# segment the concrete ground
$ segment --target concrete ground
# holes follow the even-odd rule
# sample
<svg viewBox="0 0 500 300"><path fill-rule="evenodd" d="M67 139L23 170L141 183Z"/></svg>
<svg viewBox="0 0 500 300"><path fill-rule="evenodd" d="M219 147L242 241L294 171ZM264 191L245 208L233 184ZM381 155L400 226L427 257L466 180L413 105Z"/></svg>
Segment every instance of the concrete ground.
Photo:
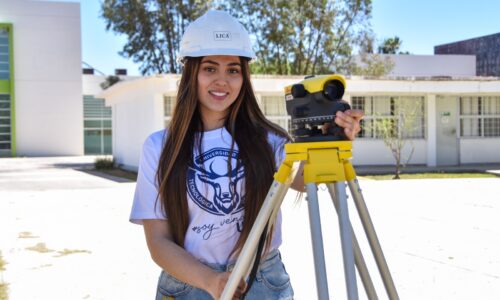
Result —
<svg viewBox="0 0 500 300"><path fill-rule="evenodd" d="M0 251L7 265L0 278L9 284L9 300L43 299L153 299L159 270L149 257L141 227L127 222L135 183L114 181L77 170L91 164L93 158L67 158L26 158L0 159ZM383 181L360 180L360 184L401 299L500 299L500 178L479 179L450 179ZM310 241L306 201L296 201L296 192L289 192L283 205L283 243L281 252L292 281L297 299L316 299L313 262ZM319 195L331 299L346 299L337 220L328 194L321 185ZM354 206L350 204L351 217L381 299L387 298L362 234ZM360 299L366 298L362 286L358 283Z"/></svg>

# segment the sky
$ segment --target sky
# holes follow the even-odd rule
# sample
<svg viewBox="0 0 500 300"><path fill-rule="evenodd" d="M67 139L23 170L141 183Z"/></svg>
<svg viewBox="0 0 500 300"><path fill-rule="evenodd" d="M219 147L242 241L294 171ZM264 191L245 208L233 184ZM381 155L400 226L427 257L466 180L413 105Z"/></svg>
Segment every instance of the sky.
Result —
<svg viewBox="0 0 500 300"><path fill-rule="evenodd" d="M397 36L403 41L400 51L408 51L412 54L432 55L434 46L500 32L500 0L476 0L472 1L450 0L373 0L372 7L371 27L379 42L386 38ZM113 74L115 68L126 68L129 75L140 75L138 64L122 57L118 53L126 42L126 37L117 35L105 29L105 24L100 15L100 0L62 0L66 2L79 2L81 6L82 34L82 60L107 75Z"/></svg>

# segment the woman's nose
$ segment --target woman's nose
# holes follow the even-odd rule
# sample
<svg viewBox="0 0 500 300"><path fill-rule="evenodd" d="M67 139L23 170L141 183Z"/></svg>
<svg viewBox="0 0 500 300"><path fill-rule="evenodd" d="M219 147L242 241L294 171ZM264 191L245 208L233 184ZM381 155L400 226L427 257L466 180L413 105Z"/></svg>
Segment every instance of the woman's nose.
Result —
<svg viewBox="0 0 500 300"><path fill-rule="evenodd" d="M227 74L217 74L219 75L215 78L215 82L214 83L219 86L224 86L228 85L228 81L226 75Z"/></svg>

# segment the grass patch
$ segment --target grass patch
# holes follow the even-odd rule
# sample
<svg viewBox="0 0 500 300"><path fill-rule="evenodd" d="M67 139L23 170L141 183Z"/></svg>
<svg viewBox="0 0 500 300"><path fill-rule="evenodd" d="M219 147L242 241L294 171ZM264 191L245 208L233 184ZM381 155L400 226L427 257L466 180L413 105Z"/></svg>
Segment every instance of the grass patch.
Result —
<svg viewBox="0 0 500 300"><path fill-rule="evenodd" d="M106 169L110 169L114 167L115 163L113 158L111 157L98 157L100 158L96 158L94 164L95 169L100 170Z"/></svg>
<svg viewBox="0 0 500 300"><path fill-rule="evenodd" d="M35 236L30 232L21 232L18 234L18 238L25 238L23 239L32 238L39 238L39 236Z"/></svg>
<svg viewBox="0 0 500 300"><path fill-rule="evenodd" d="M33 251L37 252L42 253L54 252L55 251L46 247L45 243L39 243L35 245L30 247L24 248L27 250Z"/></svg>
<svg viewBox="0 0 500 300"><path fill-rule="evenodd" d="M61 251L57 251L58 253L58 255L54 255L54 257L60 257L72 254L81 253L86 253L91 254L91 251L87 250L79 250L77 249L73 250L69 249L65 249Z"/></svg>
<svg viewBox="0 0 500 300"><path fill-rule="evenodd" d="M430 173L420 173L400 174L400 179L439 179L460 178L498 178L498 176L494 174L486 173L458 173L432 172ZM392 180L394 176L393 174L387 174L383 175L365 175L360 177L375 180Z"/></svg>
<svg viewBox="0 0 500 300"><path fill-rule="evenodd" d="M138 180L137 179L137 173L130 171L125 170L118 168L114 167L112 168L100 169L96 169L96 171L109 175L116 177L123 178L134 181Z"/></svg>

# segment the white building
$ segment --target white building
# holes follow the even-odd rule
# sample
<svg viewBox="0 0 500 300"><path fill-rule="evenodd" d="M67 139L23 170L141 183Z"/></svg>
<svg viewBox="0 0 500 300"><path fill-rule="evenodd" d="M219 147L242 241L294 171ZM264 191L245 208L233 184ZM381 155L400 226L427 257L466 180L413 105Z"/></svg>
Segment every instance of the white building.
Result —
<svg viewBox="0 0 500 300"><path fill-rule="evenodd" d="M13 1L0 0L0 156L36 156L83 155L83 125L81 59L80 3L46 2L21 0Z"/></svg>
<svg viewBox="0 0 500 300"><path fill-rule="evenodd" d="M104 91L98 86L105 80L105 76L81 75L81 60L80 7L78 3L19 0L0 0L0 156L45 156L94 154L112 151L117 161L127 168L136 170L142 141L152 132L164 128L169 119L173 109L179 75L168 75L137 78L123 77L124 81ZM354 163L360 165L393 164L393 158L381 139L369 126L376 118L399 119L397 108L407 102L419 108L418 127L410 134L411 142L406 149L407 154L414 149L410 163L433 166L500 162L500 78L475 78L475 56L437 56L401 55L390 56L395 65L390 77L382 79L364 78L349 78L345 98L356 108L363 109L366 113L364 130L354 144ZM260 75L253 77L254 86L263 111L270 119L287 129L290 119L286 114L283 98L283 87L301 81L302 77L281 77ZM105 108L103 97L112 110Z"/></svg>
<svg viewBox="0 0 500 300"><path fill-rule="evenodd" d="M382 56L390 59L394 64L394 68L386 75L391 76L405 76L446 77L467 77L476 76L476 59L475 55L395 55L387 54Z"/></svg>
<svg viewBox="0 0 500 300"><path fill-rule="evenodd" d="M404 153L408 154L414 149L409 163L429 166L452 165L475 163L500 163L500 79L474 78L433 79L432 77L392 78L376 79L348 78L345 98L353 107L363 109L366 114L364 122L365 130L355 142L353 148L354 155L353 163L359 165L390 165L395 163L389 149L385 146L383 141L367 124L378 118L390 118L397 119L403 117L394 113L398 106L408 103L420 109L416 127L411 135ZM117 162L127 169L137 169L142 142L150 133L163 128L170 118L175 101L179 75L162 75L121 82L101 93L99 97L105 98L107 104L113 108L113 155ZM283 88L304 79L298 76L290 77L262 76L256 75L251 79L263 112L274 122L288 129L288 117L285 109Z"/></svg>

